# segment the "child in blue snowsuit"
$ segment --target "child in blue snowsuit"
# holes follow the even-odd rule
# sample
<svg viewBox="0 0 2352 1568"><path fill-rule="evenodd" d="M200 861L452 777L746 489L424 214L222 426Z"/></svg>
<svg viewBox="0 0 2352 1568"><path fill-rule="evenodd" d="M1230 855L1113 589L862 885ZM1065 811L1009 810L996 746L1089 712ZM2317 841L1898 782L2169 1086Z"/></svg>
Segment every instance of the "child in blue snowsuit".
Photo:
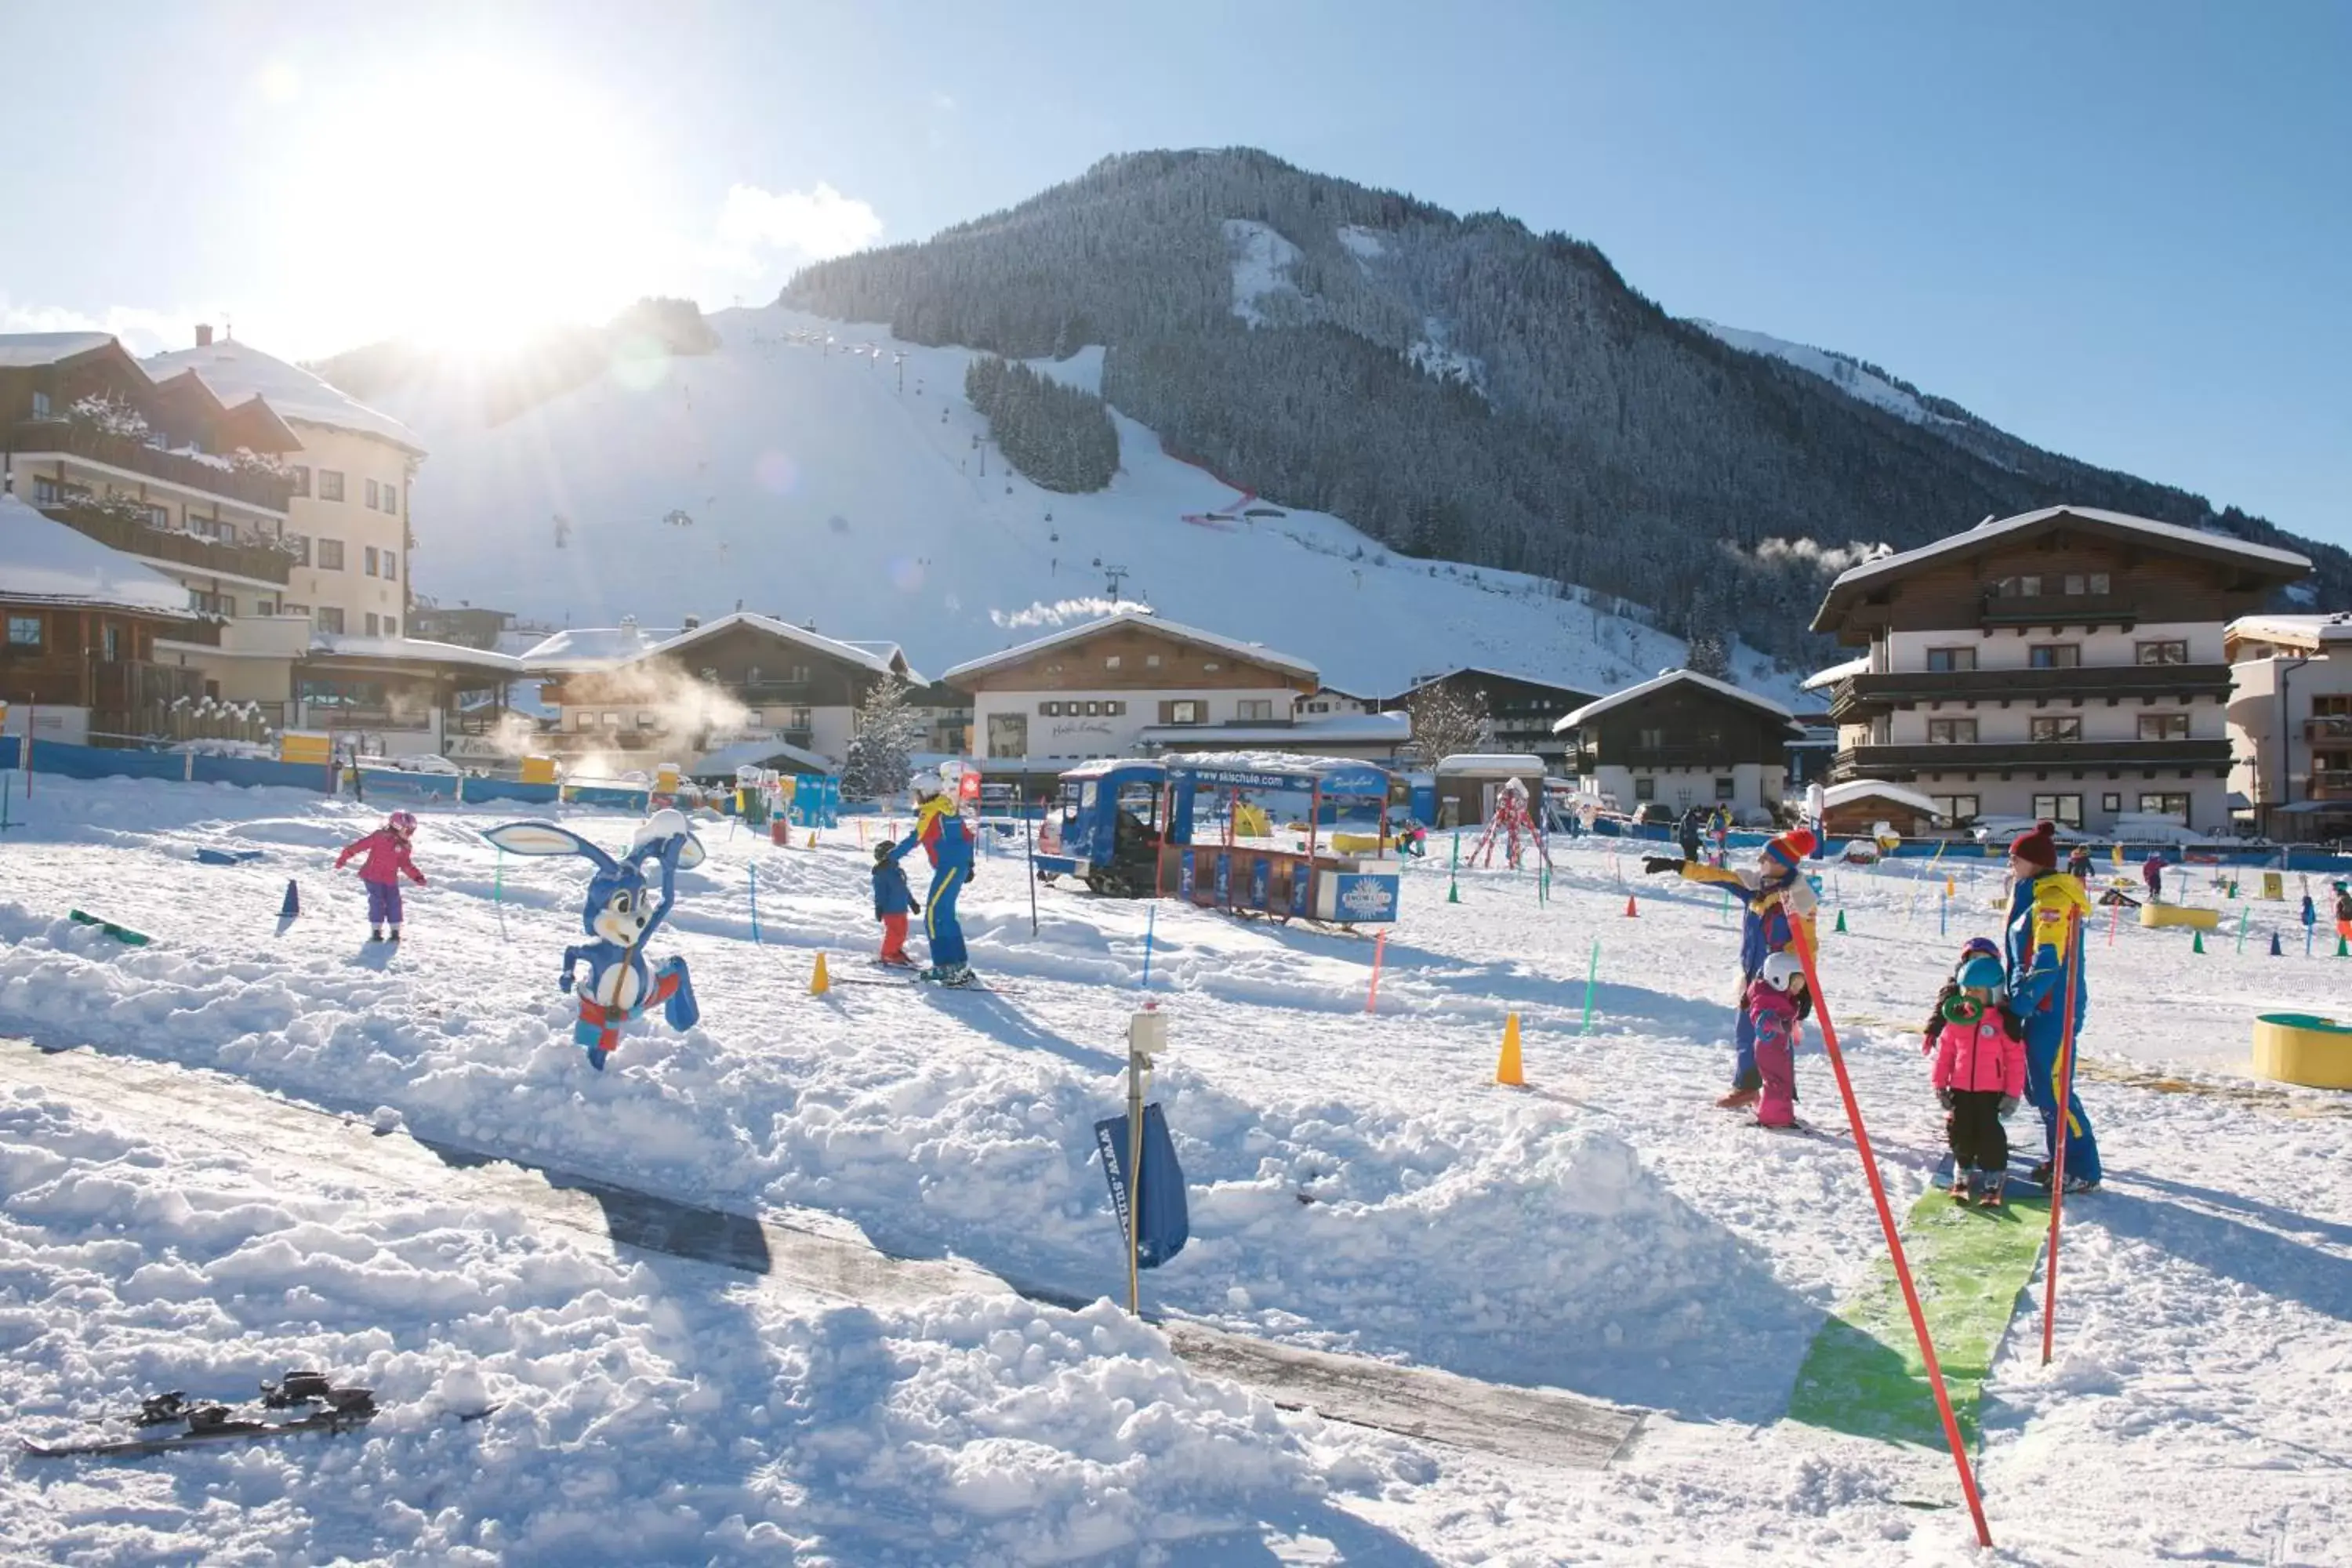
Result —
<svg viewBox="0 0 2352 1568"><path fill-rule="evenodd" d="M1813 901L1811 888L1799 872L1814 844L1811 833L1800 827L1776 837L1766 845L1754 871L1744 872L1668 857L1650 857L1643 861L1646 873L1675 871L1686 879L1723 889L1744 904L1740 957L1740 1003L1735 1025L1735 1076L1731 1091L1717 1102L1727 1110L1756 1105L1764 1084L1757 1065L1755 1019L1746 999L1769 955L1792 948L1795 920L1804 920L1811 939Z"/></svg>
<svg viewBox="0 0 2352 1568"><path fill-rule="evenodd" d="M973 841L954 797L935 782L922 781L915 788L920 802L915 829L895 848L895 855L904 855L920 842L933 866L933 878L924 901L925 930L931 963L921 978L952 985L968 985L973 982L956 907L961 889L973 875Z"/></svg>
<svg viewBox="0 0 2352 1568"><path fill-rule="evenodd" d="M904 950L910 913L919 912L919 907L915 901L903 867L899 864L900 846L885 843L875 846L876 863L872 871L875 916L884 926L884 937L877 963L895 967L912 967L912 962Z"/></svg>
<svg viewBox="0 0 2352 1568"><path fill-rule="evenodd" d="M2011 864L2015 881L2005 935L2010 1006L2022 1022L2027 1065L2026 1094L2042 1117L2045 1131L2045 1160L2034 1170L2033 1180L2047 1184L2055 1156L2059 1108L2063 1104L2068 1118L2066 1187L2071 1192L2096 1189L2104 1176L2096 1138L2079 1100L2073 1092L2071 1054L2066 1084L2059 1083L2057 1063L2066 1026L2065 992L2071 946L2074 976L2072 1015L2077 1037L2087 1012L2087 987L2082 969L2082 918L2090 908L2080 883L2056 870L2054 824L2045 821L2011 844Z"/></svg>

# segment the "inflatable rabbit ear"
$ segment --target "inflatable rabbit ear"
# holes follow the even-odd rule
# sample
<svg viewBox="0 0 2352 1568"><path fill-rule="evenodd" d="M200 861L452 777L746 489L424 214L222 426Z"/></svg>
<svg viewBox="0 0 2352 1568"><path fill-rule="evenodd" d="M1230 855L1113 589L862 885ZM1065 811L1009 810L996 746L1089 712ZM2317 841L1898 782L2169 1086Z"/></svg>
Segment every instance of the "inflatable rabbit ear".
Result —
<svg viewBox="0 0 2352 1568"><path fill-rule="evenodd" d="M698 836L688 835L686 838L677 860L678 869L691 869L702 863L705 858L704 847Z"/></svg>
<svg viewBox="0 0 2352 1568"><path fill-rule="evenodd" d="M484 831L483 837L498 847L517 855L539 857L580 855L590 858L603 871L616 869L617 862L604 849L568 829L544 821L526 821L502 825Z"/></svg>

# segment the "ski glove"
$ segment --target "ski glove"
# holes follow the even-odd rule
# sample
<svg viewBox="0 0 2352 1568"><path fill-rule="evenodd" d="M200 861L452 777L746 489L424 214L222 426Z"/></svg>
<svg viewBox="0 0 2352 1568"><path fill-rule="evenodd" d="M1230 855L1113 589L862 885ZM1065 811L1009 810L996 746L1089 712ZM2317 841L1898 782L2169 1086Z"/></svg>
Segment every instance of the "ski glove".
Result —
<svg viewBox="0 0 2352 1568"><path fill-rule="evenodd" d="M1938 1101L1942 1108L1950 1110L1954 1106L1954 1091L1948 1087L1937 1090Z"/></svg>
<svg viewBox="0 0 2352 1568"><path fill-rule="evenodd" d="M1643 866L1645 874L1660 874L1669 872L1679 872L1685 863L1682 858L1653 856L1643 858Z"/></svg>
<svg viewBox="0 0 2352 1568"><path fill-rule="evenodd" d="M2000 1101L1999 1115L2005 1119L2012 1115L2018 1108L2020 1101L2019 1097L2014 1095L2004 1095Z"/></svg>
<svg viewBox="0 0 2352 1568"><path fill-rule="evenodd" d="M574 974L572 970L567 967L559 976L559 991L567 994L572 991L574 984Z"/></svg>

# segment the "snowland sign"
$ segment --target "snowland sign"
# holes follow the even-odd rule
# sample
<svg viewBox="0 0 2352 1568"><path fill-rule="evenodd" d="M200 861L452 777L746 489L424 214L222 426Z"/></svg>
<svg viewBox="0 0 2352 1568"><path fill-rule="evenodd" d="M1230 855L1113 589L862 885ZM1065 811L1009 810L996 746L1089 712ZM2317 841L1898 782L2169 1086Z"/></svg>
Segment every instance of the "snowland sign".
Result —
<svg viewBox="0 0 2352 1568"><path fill-rule="evenodd" d="M1392 921L1396 919L1399 884L1393 877L1356 874L1339 874L1335 900L1340 920L1350 922Z"/></svg>
<svg viewBox="0 0 2352 1568"><path fill-rule="evenodd" d="M1145 1107L1142 1148L1142 1230L1136 1236L1137 1267L1156 1268L1181 1251L1190 1237L1184 1183L1160 1106L1155 1103ZM1095 1131L1122 1238L1130 1233L1130 1184L1127 1169L1129 1121L1124 1114L1096 1122Z"/></svg>

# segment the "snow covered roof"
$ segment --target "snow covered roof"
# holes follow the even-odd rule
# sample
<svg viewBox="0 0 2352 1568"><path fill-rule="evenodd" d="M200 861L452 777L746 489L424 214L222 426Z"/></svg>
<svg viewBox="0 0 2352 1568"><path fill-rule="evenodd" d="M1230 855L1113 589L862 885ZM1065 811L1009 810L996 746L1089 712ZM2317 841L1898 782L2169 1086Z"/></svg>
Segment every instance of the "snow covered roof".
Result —
<svg viewBox="0 0 2352 1568"><path fill-rule="evenodd" d="M2311 571L2311 561L2297 552L2250 543L2233 537L2108 510L2060 505L1990 521L1910 551L1886 555L1847 570L1834 580L1811 626L1817 631L1835 629L1832 613L1866 584L1894 577L1935 559L1976 552L2068 520L2133 535L2178 549L2266 568L2289 579Z"/></svg>
<svg viewBox="0 0 2352 1568"><path fill-rule="evenodd" d="M1866 779L1851 781L1830 786L1823 793L1824 807L1834 808L1858 800L1872 799L1887 800L1928 816L1940 815L1936 803L1925 795L1903 785Z"/></svg>
<svg viewBox="0 0 2352 1568"><path fill-rule="evenodd" d="M1453 773L1498 773L1515 775L1540 776L1546 772L1546 765L1541 758L1529 754L1459 753L1440 759L1434 771L1439 775Z"/></svg>
<svg viewBox="0 0 2352 1568"><path fill-rule="evenodd" d="M821 754L775 740L747 740L730 743L703 754L683 771L690 777L731 776L737 769L745 766L772 767L780 760L788 761L810 773L829 773L835 770L831 760Z"/></svg>
<svg viewBox="0 0 2352 1568"><path fill-rule="evenodd" d="M722 632L746 626L820 653L883 674L892 672L896 644L854 644L837 640L782 621L751 612L738 611L677 634L644 651L646 657L677 653ZM888 648L888 654L877 653L875 648Z"/></svg>
<svg viewBox="0 0 2352 1568"><path fill-rule="evenodd" d="M904 668L904 678L912 685L919 688L929 685L929 680L907 664L901 645L895 641L845 638L838 640L846 646L874 654L887 664L896 663Z"/></svg>
<svg viewBox="0 0 2352 1568"><path fill-rule="evenodd" d="M48 365L100 349L115 342L112 334L102 331L58 331L0 335L0 368L26 369Z"/></svg>
<svg viewBox="0 0 2352 1568"><path fill-rule="evenodd" d="M1793 725L1793 716L1790 710L1775 702L1717 679L1685 669L1670 669L1650 679L1602 698L1571 712L1555 722L1553 728L1555 734L1580 727L1606 711L1639 700L1680 682L1694 683L1712 693L1752 707Z"/></svg>
<svg viewBox="0 0 2352 1568"><path fill-rule="evenodd" d="M1869 655L1864 656L1827 668L1810 676L1801 683L1801 689L1810 691L1827 689L1850 678L1868 672L1870 662Z"/></svg>
<svg viewBox="0 0 2352 1568"><path fill-rule="evenodd" d="M618 627L569 628L554 633L524 651L520 657L526 668L533 672L565 673L602 669L639 658L653 647L679 635L675 629L654 630L625 625Z"/></svg>
<svg viewBox="0 0 2352 1568"><path fill-rule="evenodd" d="M950 683L1024 661L1044 651L1074 643L1122 625L1142 626L1173 638L1223 650L1264 665L1292 671L1307 679L1319 680L1318 672L1311 663L1250 643L1167 620L1142 610L1124 610L997 653L955 665L942 673L939 679Z"/></svg>
<svg viewBox="0 0 2352 1568"><path fill-rule="evenodd" d="M2261 615L2240 617L2227 625L2224 637L2232 640L2246 639L2315 648L2326 644L2352 643L2352 611L2328 615Z"/></svg>
<svg viewBox="0 0 2352 1568"><path fill-rule="evenodd" d="M1564 682L1513 670L1507 670L1486 666L1463 666L1415 679L1400 696L1400 700L1424 687L1465 675L1485 677L1584 694L1587 689Z"/></svg>
<svg viewBox="0 0 2352 1568"><path fill-rule="evenodd" d="M113 549L46 516L15 496L0 495L0 600L117 608L149 614L185 617L191 616L189 589L129 553Z"/></svg>
<svg viewBox="0 0 2352 1568"><path fill-rule="evenodd" d="M1238 751L1228 752L1204 752L1173 755L1161 759L1167 768L1205 772L1285 774L1304 782L1311 776L1339 773L1368 777L1372 774L1385 774L1385 771L1361 760L1305 754L1276 751Z"/></svg>
<svg viewBox="0 0 2352 1568"><path fill-rule="evenodd" d="M1236 722L1210 725L1152 725L1142 727L1139 738L1150 744L1211 742L1305 747L1322 745L1403 744L1411 739L1410 715L1400 713L1339 715L1298 721L1290 724Z"/></svg>
<svg viewBox="0 0 2352 1568"><path fill-rule="evenodd" d="M159 381L193 368L224 403L232 406L255 395L261 395L280 416L294 424L307 423L386 440L423 458L426 451L417 435L403 423L354 399L310 371L278 359L237 340L221 339L209 344L158 354L143 363L150 376Z"/></svg>
<svg viewBox="0 0 2352 1568"><path fill-rule="evenodd" d="M524 673L523 661L515 656L449 643L414 638L318 633L313 635L312 655L379 659L390 661L461 666L513 677Z"/></svg>

